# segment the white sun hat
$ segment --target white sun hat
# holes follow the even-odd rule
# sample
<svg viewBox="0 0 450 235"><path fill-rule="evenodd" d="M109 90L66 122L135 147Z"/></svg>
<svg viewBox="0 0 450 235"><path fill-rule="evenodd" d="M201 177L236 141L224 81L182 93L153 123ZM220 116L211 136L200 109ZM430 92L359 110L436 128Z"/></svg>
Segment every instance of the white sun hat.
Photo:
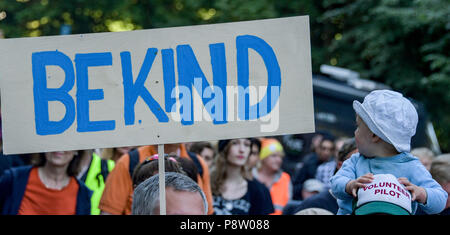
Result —
<svg viewBox="0 0 450 235"><path fill-rule="evenodd" d="M398 152L410 152L410 147L411 139L415 134L418 121L418 114L413 104L400 93L389 90L375 90L365 97L362 104L357 101L353 101L353 107L355 111L365 123L372 132L386 142L392 144Z"/></svg>

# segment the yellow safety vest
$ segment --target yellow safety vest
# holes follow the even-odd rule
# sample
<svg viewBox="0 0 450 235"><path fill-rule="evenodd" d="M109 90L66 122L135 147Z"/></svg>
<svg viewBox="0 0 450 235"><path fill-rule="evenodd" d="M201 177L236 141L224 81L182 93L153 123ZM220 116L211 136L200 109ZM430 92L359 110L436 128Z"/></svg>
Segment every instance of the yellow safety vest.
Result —
<svg viewBox="0 0 450 235"><path fill-rule="evenodd" d="M94 152L93 155L88 171L87 169L87 174L86 178L84 182L87 187L94 192L93 193L91 199L91 215L100 215L100 209L98 208L99 204L105 185L105 181L104 177L102 173L102 159ZM107 169L103 169L108 171L107 173L111 172L115 166L115 162L112 160L106 160Z"/></svg>

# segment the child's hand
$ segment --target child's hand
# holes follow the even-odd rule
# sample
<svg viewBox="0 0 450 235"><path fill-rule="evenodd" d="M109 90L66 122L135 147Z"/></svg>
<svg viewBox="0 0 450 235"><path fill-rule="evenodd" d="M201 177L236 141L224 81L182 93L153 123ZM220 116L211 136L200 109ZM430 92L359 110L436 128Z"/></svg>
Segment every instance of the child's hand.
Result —
<svg viewBox="0 0 450 235"><path fill-rule="evenodd" d="M355 180L351 180L346 186L346 189L345 189L347 193L353 195L353 197L357 197L357 190L362 187L365 187L365 184L370 183L374 180L374 177L372 173L368 173L360 177Z"/></svg>
<svg viewBox="0 0 450 235"><path fill-rule="evenodd" d="M411 183L408 179L404 177L401 177L397 179L401 184L405 185L407 190L410 191L410 192L412 196L412 201L416 201L423 204L426 204L427 198L427 194L426 190L422 187L417 186Z"/></svg>

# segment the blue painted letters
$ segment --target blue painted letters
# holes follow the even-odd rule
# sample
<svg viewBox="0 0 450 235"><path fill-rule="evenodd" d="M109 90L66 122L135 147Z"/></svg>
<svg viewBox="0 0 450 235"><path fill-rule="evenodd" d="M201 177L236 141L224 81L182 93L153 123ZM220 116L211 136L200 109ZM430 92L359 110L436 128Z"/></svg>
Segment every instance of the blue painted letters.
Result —
<svg viewBox="0 0 450 235"><path fill-rule="evenodd" d="M176 46L176 56L178 83L176 85L175 54L173 48L161 49L162 73L161 77L153 78L155 83L163 82L164 88L164 106L160 105L153 97L148 89L144 86L148 78L158 52L158 48L148 48L136 79L133 74L131 53L127 51L121 51L120 56L123 84L124 110L123 116L125 125L135 125L135 106L139 97L143 100L160 123L170 122L167 113L180 112L182 125L194 125L194 115L193 92L194 88L200 95L203 106L215 125L228 123L227 116L229 111L227 105L227 62L224 43L209 44L210 59L213 84L209 84L193 50L190 45L186 44ZM75 54L75 68L70 58L64 53L57 51L45 51L32 53L33 88L36 131L37 135L54 135L62 133L71 127L76 117L77 123L77 132L87 132L108 131L116 129L116 120L99 120L93 121L89 120L90 101L99 101L104 99L103 89L89 89L88 69L94 67L113 66L113 54L109 52ZM240 120L254 120L271 113L278 101L280 95L281 79L281 70L273 48L261 38L249 35L236 36L236 56L238 92L238 116ZM256 51L261 57L266 68L268 80L265 96L255 105L250 105L249 98L249 73L250 69L249 54L250 49ZM62 69L65 75L63 84L58 88L48 88L46 66L56 66ZM50 120L49 104L52 100L63 104L65 108L64 117L60 120ZM69 93L76 83L76 96L74 99ZM178 100L181 106L179 111L174 108ZM178 86L178 97L173 96L176 86ZM139 117L137 122L141 124L143 120Z"/></svg>

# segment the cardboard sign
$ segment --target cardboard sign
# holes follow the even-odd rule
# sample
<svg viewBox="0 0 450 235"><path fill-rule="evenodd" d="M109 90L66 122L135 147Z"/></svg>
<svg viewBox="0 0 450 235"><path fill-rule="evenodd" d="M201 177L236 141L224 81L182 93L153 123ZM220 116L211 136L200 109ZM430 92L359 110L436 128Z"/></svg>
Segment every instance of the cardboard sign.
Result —
<svg viewBox="0 0 450 235"><path fill-rule="evenodd" d="M314 132L312 80L308 16L233 23L119 32L0 40L0 71L4 148L5 154L55 151L187 142Z"/></svg>

